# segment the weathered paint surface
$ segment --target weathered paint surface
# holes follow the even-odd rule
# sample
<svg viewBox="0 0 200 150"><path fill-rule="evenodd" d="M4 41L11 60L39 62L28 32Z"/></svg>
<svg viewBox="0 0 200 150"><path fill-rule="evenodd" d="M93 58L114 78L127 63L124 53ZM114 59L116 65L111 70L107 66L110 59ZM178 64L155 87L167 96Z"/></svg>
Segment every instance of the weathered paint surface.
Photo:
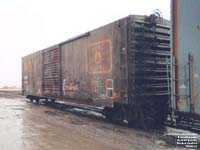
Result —
<svg viewBox="0 0 200 150"><path fill-rule="evenodd" d="M22 61L22 85L23 93L27 95L32 95L41 96L43 91L42 84L43 79L42 76L42 52L40 51L35 53L34 53L23 58Z"/></svg>
<svg viewBox="0 0 200 150"><path fill-rule="evenodd" d="M99 28L95 30L91 31L89 35L66 44L65 43L61 45L62 61L62 69L63 97L72 97L76 99L82 99L83 102L88 99L92 99L92 103L99 104L108 105L112 105L113 101L117 101L120 97L116 94L119 93L119 75L120 71L119 60L119 52L122 47L125 47L125 34L121 34L126 32L126 19L123 19L110 24Z"/></svg>
<svg viewBox="0 0 200 150"><path fill-rule="evenodd" d="M43 92L44 96L54 97L58 97L61 96L61 69L60 54L60 50L58 46L57 46L44 50L42 54L43 58L43 69L42 67L43 75Z"/></svg>
<svg viewBox="0 0 200 150"><path fill-rule="evenodd" d="M112 70L112 42L109 40L105 40L101 41L94 43L90 45L86 48L86 69L89 74L99 74L110 73Z"/></svg>
<svg viewBox="0 0 200 150"><path fill-rule="evenodd" d="M169 93L167 85L168 77L166 58L170 55L169 38L169 30L168 21L158 17L159 19L158 25L155 21L156 16L146 17L148 16L129 16L89 32L71 40L66 41L44 50L40 51L39 70L42 83L42 97L57 98L76 100L80 102L86 102L92 105L105 106L112 106L114 101L115 102L131 105L142 104L146 103L145 100L149 100L147 105L153 109L155 107L148 104L157 102L159 109L166 107ZM35 59L30 56L25 57L24 63L28 63L29 59ZM30 92L25 95L38 95ZM36 72L30 69L32 74L36 75ZM31 82L35 82L35 79L31 79ZM34 62L36 66L37 58ZM24 67L24 72L26 72L26 67ZM136 108L140 109L140 105Z"/></svg>
<svg viewBox="0 0 200 150"><path fill-rule="evenodd" d="M199 27L200 21L200 0L173 0L174 7L173 26L174 37L173 38L174 49L173 49L176 59L178 63L178 75L179 81L177 87L178 87L179 94L184 96L179 96L177 104L179 110L188 112L191 111L196 113L200 113L200 58L199 60L200 52L200 25ZM192 106L190 106L190 99L185 96L190 96L191 94ZM189 57L190 59L190 72L189 69ZM188 81L190 77L190 83Z"/></svg>

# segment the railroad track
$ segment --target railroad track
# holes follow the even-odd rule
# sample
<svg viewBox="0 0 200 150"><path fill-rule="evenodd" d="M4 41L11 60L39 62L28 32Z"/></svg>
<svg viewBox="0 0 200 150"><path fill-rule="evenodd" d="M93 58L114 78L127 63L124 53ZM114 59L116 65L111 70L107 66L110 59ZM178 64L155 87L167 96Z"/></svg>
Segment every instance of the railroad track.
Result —
<svg viewBox="0 0 200 150"><path fill-rule="evenodd" d="M181 129L193 132L200 134L200 121L198 120L193 119L187 120L184 119L180 120L176 123L171 123L170 121L166 121L165 124L166 126L178 129Z"/></svg>
<svg viewBox="0 0 200 150"><path fill-rule="evenodd" d="M53 102L47 101L43 100L45 101L41 101L40 104L41 104L48 107L58 110L63 111L70 112L78 115L90 117L102 120L106 120L104 115L102 113L103 108L97 107L93 107L86 105L82 104L78 104L69 102L59 101Z"/></svg>
<svg viewBox="0 0 200 150"><path fill-rule="evenodd" d="M94 107L82 104L78 104L70 102L58 101L53 103L49 101L41 101L41 104L48 107L59 110L64 111L70 112L78 115L94 118L99 120L103 120L109 122L106 118L102 113L103 108L99 107ZM200 122L193 124L193 126L190 125L193 123L189 123L185 121L181 121L183 122L179 122L179 124L173 125L169 123L165 123L164 127L170 127L176 129L181 129L187 131L194 132L199 134L200 132ZM163 128L159 128L161 129L154 129L147 130L145 131L150 131L163 132ZM121 122L123 123L118 123L114 122L114 123L119 125L131 127L127 123Z"/></svg>
<svg viewBox="0 0 200 150"><path fill-rule="evenodd" d="M76 104L69 102L58 101L53 103L50 101L41 101L40 105L41 104L47 107L48 107L65 112L70 113L81 116L87 117L98 120L99 121L108 122L110 123L102 113L102 108L90 107L92 106L87 107L87 105L80 104ZM185 126L181 125L183 126L178 125L176 126L168 124L165 124L162 128L156 129L144 129L138 128L136 129L151 133L156 133L160 135L161 139L162 139L169 143L173 145L176 145L175 139L177 139L176 132L177 134L192 133L197 133L198 135L197 139L198 143L198 147L200 147L200 130L198 130L195 128L190 128L190 129ZM128 127L133 128L133 126L130 126L126 123L118 123L114 122L115 125L118 125L124 127ZM171 132L175 133L173 134L175 135L169 135L167 134ZM170 142L169 140L170 138Z"/></svg>

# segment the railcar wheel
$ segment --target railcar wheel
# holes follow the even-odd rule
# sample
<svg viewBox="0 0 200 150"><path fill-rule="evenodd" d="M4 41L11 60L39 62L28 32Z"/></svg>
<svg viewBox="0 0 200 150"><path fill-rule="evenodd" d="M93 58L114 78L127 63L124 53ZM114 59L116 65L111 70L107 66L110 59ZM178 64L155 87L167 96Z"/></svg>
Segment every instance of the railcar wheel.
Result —
<svg viewBox="0 0 200 150"><path fill-rule="evenodd" d="M112 122L117 123L115 124L120 124L124 123L124 122L126 119L126 111L124 107L120 105L115 107L114 106L113 111L111 117Z"/></svg>
<svg viewBox="0 0 200 150"><path fill-rule="evenodd" d="M39 104L39 99L37 97L35 100L36 104Z"/></svg>
<svg viewBox="0 0 200 150"><path fill-rule="evenodd" d="M108 107L105 107L102 112L102 113L106 118L109 122L110 121L112 120L112 108Z"/></svg>
<svg viewBox="0 0 200 150"><path fill-rule="evenodd" d="M105 118L112 122L114 123L121 124L123 123L126 118L126 112L123 106L117 105L119 106L115 106L114 108L104 108L103 114L107 117Z"/></svg>
<svg viewBox="0 0 200 150"><path fill-rule="evenodd" d="M32 96L28 95L25 97L29 100L31 101L29 102L33 102L34 98Z"/></svg>
<svg viewBox="0 0 200 150"><path fill-rule="evenodd" d="M55 103L55 99L51 99L51 102L54 103Z"/></svg>

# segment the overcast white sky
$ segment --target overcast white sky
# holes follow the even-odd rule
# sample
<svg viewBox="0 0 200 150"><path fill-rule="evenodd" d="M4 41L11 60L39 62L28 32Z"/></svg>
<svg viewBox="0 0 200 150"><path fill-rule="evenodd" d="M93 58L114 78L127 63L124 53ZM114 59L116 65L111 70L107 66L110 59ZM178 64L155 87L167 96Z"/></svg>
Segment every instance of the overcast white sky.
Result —
<svg viewBox="0 0 200 150"><path fill-rule="evenodd" d="M129 15L132 14L149 15L156 9L161 10L163 17L170 19L170 0L0 0L0 72L0 86L3 84L16 85L21 86L21 57L28 54L60 42L72 37L106 24Z"/></svg>

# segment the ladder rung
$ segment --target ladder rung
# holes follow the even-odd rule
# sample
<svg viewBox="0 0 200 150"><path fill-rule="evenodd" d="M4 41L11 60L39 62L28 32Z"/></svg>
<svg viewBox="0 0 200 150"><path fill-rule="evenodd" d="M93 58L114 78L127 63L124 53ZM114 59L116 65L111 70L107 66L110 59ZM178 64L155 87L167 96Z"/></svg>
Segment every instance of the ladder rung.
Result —
<svg viewBox="0 0 200 150"><path fill-rule="evenodd" d="M179 97L191 97L188 95L179 95L176 94L172 96Z"/></svg>

